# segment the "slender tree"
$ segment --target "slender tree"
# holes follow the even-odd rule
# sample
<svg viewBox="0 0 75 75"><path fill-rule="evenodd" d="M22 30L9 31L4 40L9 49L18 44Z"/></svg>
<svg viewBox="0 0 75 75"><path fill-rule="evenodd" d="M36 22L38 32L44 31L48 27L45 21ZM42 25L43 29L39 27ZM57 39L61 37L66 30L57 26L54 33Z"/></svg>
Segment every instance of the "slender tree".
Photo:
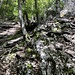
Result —
<svg viewBox="0 0 75 75"><path fill-rule="evenodd" d="M36 16L37 24L39 24L39 16L38 9L37 0L34 0L35 4Z"/></svg>
<svg viewBox="0 0 75 75"><path fill-rule="evenodd" d="M2 6L3 0L1 0L0 3L0 8Z"/></svg>
<svg viewBox="0 0 75 75"><path fill-rule="evenodd" d="M30 41L27 39L31 39L30 38L27 33L25 26L25 23L23 19L22 7L21 4L22 1L20 0L18 0L18 11L20 23L22 30L23 37L23 41Z"/></svg>
<svg viewBox="0 0 75 75"><path fill-rule="evenodd" d="M29 25L29 21L28 14L26 10L24 10L23 15L23 20L25 18L27 22L27 25ZM23 0L23 3L26 7L26 0Z"/></svg>

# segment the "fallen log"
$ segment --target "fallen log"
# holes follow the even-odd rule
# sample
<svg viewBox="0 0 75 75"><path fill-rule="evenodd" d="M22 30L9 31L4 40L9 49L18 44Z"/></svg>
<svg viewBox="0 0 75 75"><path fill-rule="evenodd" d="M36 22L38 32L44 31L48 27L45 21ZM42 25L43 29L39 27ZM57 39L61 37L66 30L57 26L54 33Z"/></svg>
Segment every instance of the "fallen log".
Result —
<svg viewBox="0 0 75 75"><path fill-rule="evenodd" d="M75 34L73 35L63 34L64 39L68 42L71 42L75 44Z"/></svg>
<svg viewBox="0 0 75 75"><path fill-rule="evenodd" d="M15 39L5 42L4 47L6 48L15 46L16 43L23 39L22 35L21 37L19 37Z"/></svg>
<svg viewBox="0 0 75 75"><path fill-rule="evenodd" d="M13 28L10 28L0 33L0 36L3 36L8 35L6 36L10 35L13 35L17 33L20 29L21 28L20 25L16 24L18 25L14 25Z"/></svg>
<svg viewBox="0 0 75 75"><path fill-rule="evenodd" d="M6 43L11 44L12 44L17 42L23 39L22 35L21 37L11 40Z"/></svg>
<svg viewBox="0 0 75 75"><path fill-rule="evenodd" d="M71 20L64 18L56 18L57 21L62 24L65 23L71 22Z"/></svg>
<svg viewBox="0 0 75 75"><path fill-rule="evenodd" d="M65 50L65 53L69 54L70 56L75 58L75 51L69 50Z"/></svg>
<svg viewBox="0 0 75 75"><path fill-rule="evenodd" d="M9 25L5 24L7 25L4 24L0 24L0 27L3 28L9 28L13 27L13 25Z"/></svg>
<svg viewBox="0 0 75 75"><path fill-rule="evenodd" d="M3 47L6 48L12 47L15 46L16 43L23 39L22 35L21 37L8 41L3 44Z"/></svg>

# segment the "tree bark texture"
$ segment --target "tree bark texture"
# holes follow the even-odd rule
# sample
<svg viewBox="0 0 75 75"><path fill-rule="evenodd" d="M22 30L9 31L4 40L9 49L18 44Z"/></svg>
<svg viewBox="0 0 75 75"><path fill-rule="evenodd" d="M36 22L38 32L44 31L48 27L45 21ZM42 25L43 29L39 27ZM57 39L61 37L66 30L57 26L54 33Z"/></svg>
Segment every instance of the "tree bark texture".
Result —
<svg viewBox="0 0 75 75"><path fill-rule="evenodd" d="M37 24L39 24L39 20L38 9L37 0L33 0L35 1L35 5L36 15Z"/></svg>
<svg viewBox="0 0 75 75"><path fill-rule="evenodd" d="M22 30L23 38L25 42L25 37L27 33L25 26L25 24L23 18L22 8L21 4L21 0L18 0L18 10L20 23Z"/></svg>

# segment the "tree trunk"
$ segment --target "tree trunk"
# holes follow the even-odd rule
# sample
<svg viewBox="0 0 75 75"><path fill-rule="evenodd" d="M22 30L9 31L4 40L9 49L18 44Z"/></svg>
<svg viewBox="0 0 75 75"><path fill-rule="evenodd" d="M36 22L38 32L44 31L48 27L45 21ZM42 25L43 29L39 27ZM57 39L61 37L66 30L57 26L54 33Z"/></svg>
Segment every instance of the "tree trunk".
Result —
<svg viewBox="0 0 75 75"><path fill-rule="evenodd" d="M29 21L27 12L25 10L24 13L26 17L27 24L29 25Z"/></svg>
<svg viewBox="0 0 75 75"><path fill-rule="evenodd" d="M3 0L1 0L0 3L0 8L2 6Z"/></svg>
<svg viewBox="0 0 75 75"><path fill-rule="evenodd" d="M21 0L18 0L18 10L20 23L22 30L23 38L24 42L26 38L25 37L27 33L25 26L25 23L24 23L22 11Z"/></svg>
<svg viewBox="0 0 75 75"><path fill-rule="evenodd" d="M26 10L24 10L23 17L24 21L25 19L28 26L29 24L28 14ZM26 5L26 0L22 0L24 5Z"/></svg>
<svg viewBox="0 0 75 75"><path fill-rule="evenodd" d="M33 0L35 1L35 5L36 15L37 24L39 24L39 18L38 9L37 4L37 0Z"/></svg>

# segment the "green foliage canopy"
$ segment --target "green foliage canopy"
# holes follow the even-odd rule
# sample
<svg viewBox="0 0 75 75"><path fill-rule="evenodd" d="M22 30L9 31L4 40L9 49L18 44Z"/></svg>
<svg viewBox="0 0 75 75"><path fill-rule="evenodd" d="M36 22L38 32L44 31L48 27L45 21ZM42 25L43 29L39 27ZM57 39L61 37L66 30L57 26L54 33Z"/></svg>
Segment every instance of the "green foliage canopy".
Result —
<svg viewBox="0 0 75 75"><path fill-rule="evenodd" d="M35 8L35 4L34 0L25 0L25 2L24 4L22 0L21 0L23 4L22 5L23 13L25 10L28 14L30 19L33 14L34 16L36 12L38 12L40 16L40 17L44 15L45 11L49 8L47 7L52 7L53 6L54 8L55 4L54 5L55 1L56 0L37 0L37 3L38 7L36 11ZM3 2L0 8L0 17L4 17L5 18L6 17L10 19L13 19L18 16L18 0L3 0ZM64 6L63 5L62 0L60 0L60 7Z"/></svg>

